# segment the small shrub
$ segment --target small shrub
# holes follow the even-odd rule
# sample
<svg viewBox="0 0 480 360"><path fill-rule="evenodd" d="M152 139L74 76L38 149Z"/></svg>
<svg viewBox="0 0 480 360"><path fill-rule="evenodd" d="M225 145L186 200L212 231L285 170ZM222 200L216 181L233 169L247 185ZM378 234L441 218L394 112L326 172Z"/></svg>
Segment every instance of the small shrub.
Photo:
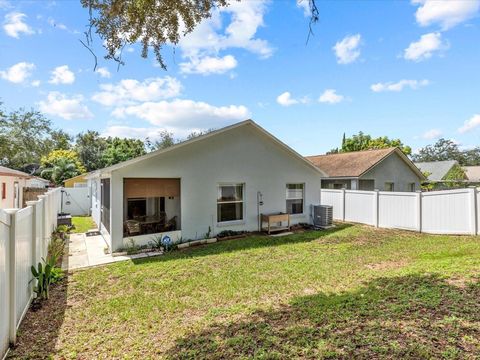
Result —
<svg viewBox="0 0 480 360"><path fill-rule="evenodd" d="M60 238L52 238L48 246L48 258L53 258L57 260L61 259L62 256L64 251L65 241Z"/></svg>
<svg viewBox="0 0 480 360"><path fill-rule="evenodd" d="M152 248L154 249L161 250L163 249L162 238L160 235L155 235L150 239L152 239L149 243Z"/></svg>
<svg viewBox="0 0 480 360"><path fill-rule="evenodd" d="M248 232L244 231L240 231L228 230L224 230L217 234L217 237L220 238L233 236L246 234Z"/></svg>

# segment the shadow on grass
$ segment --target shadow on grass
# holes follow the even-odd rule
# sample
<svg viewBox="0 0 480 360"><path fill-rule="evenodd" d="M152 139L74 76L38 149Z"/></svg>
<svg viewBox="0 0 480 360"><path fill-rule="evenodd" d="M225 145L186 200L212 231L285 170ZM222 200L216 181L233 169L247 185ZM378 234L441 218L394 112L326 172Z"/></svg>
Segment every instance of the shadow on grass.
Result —
<svg viewBox="0 0 480 360"><path fill-rule="evenodd" d="M68 271L64 271L64 277L57 283L51 285L50 290L49 299L42 302L40 306L33 304L26 314L17 332L17 342L8 355L7 359L51 359L56 352L55 348L61 327L64 321L65 316L65 312L68 306L67 303ZM63 261L63 266L68 267L68 242L64 250Z"/></svg>
<svg viewBox="0 0 480 360"><path fill-rule="evenodd" d="M296 298L289 305L270 312L256 312L247 319L215 324L199 332L191 333L176 341L175 345L165 354L168 358L200 359L253 358L283 359L290 358L356 358L367 359L390 358L415 359L432 358L476 358L480 353L480 285L478 281L469 284L463 283L454 285L436 276L414 275L396 278L379 278L356 291L340 294L319 294Z"/></svg>
<svg viewBox="0 0 480 360"><path fill-rule="evenodd" d="M139 265L154 262L161 262L183 258L189 258L207 256L238 251L291 244L314 241L336 233L354 226L351 224L342 223L333 228L326 230L308 230L304 232L296 233L289 235L275 237L263 235L252 235L247 237L227 240L222 240L212 244L201 245L172 252L163 256L136 259L132 262ZM345 238L349 241L353 240Z"/></svg>

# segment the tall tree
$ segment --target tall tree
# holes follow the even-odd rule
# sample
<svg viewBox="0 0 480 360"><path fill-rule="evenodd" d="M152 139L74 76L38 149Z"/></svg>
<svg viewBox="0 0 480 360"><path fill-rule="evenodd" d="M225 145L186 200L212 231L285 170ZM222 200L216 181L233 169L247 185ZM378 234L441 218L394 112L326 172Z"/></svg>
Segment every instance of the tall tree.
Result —
<svg viewBox="0 0 480 360"><path fill-rule="evenodd" d="M440 138L435 144L426 146L426 147L419 149L418 153L413 155L413 160L417 162L429 162L434 161L455 160L460 161L458 162L463 163L463 157L458 145L451 140Z"/></svg>
<svg viewBox="0 0 480 360"><path fill-rule="evenodd" d="M35 164L40 164L40 159L51 151L55 141L45 141L51 138L51 122L43 116L40 112L33 110L26 110L22 108L7 114L5 111L0 111L0 163L5 166L16 169L23 170L28 166L34 164L30 167L35 169Z"/></svg>
<svg viewBox="0 0 480 360"><path fill-rule="evenodd" d="M451 140L440 138L435 144L426 146L418 150L418 153L413 155L413 160L417 162L443 161L446 160L457 160L461 166L473 166L480 165L480 147L468 150L461 150L458 144L457 144Z"/></svg>
<svg viewBox="0 0 480 360"><path fill-rule="evenodd" d="M57 185L62 185L63 181L67 179L71 178L80 174L75 163L71 159L67 158L59 158L56 162L49 167L45 168L41 171L41 176L52 181Z"/></svg>
<svg viewBox="0 0 480 360"><path fill-rule="evenodd" d="M91 171L99 169L105 166L104 158L104 154L108 146L107 140L101 136L97 131L93 131L89 130L84 133L77 134L75 146L74 148L87 171Z"/></svg>
<svg viewBox="0 0 480 360"><path fill-rule="evenodd" d="M146 154L145 145L143 141L137 139L119 138L118 137L112 138L110 137L106 140L108 145L104 153L103 152L102 160L105 166L110 166L118 163L124 161Z"/></svg>
<svg viewBox="0 0 480 360"><path fill-rule="evenodd" d="M126 45L137 43L142 44L141 57L146 58L151 48L154 52L157 62L162 68L167 69L162 54L162 49L165 44L177 45L182 37L190 33L205 19L210 18L214 9L228 6L232 0L183 0L169 1L147 0L80 0L83 7L88 9L90 14L90 26L87 32L87 44L83 43L91 52L92 28L102 40L107 53L105 58L114 60L123 65L122 51ZM319 20L319 12L316 5L316 0L300 0L308 2L311 12L308 35L312 34L312 25Z"/></svg>
<svg viewBox="0 0 480 360"><path fill-rule="evenodd" d="M345 137L344 133L342 140L342 145L340 149L336 148L329 151L327 154L332 154L342 152L348 152L365 150L372 149L381 149L393 147L397 147L401 149L404 154L409 155L411 154L411 147L404 145L400 139L391 139L386 136L375 138L373 138L369 135L359 131L359 133L350 137Z"/></svg>
<svg viewBox="0 0 480 360"><path fill-rule="evenodd" d="M54 150L46 156L42 157L41 162L41 176L52 181L58 185L60 185L64 180L80 174L85 173L86 170L75 151L71 150Z"/></svg>

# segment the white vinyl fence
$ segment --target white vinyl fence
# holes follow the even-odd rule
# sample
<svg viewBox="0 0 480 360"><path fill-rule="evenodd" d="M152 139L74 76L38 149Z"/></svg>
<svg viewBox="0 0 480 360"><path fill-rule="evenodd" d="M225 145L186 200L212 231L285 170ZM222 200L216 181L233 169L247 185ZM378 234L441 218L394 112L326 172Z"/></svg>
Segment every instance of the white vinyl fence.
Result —
<svg viewBox="0 0 480 360"><path fill-rule="evenodd" d="M395 192L343 190L321 189L321 205L333 205L333 216L335 220L360 223L371 225L378 227L403 229L436 234L468 234L475 235L479 234L478 225L480 221L480 192L478 188L468 188L442 191L409 193L405 192Z"/></svg>
<svg viewBox="0 0 480 360"><path fill-rule="evenodd" d="M48 245L52 231L57 227L57 216L60 206L60 188L50 190L44 195L40 195L38 201L29 201L26 208L18 209L0 210L0 359L5 355L10 343L14 344L16 340L16 332L33 298L33 285L30 267L38 262L47 255Z"/></svg>
<svg viewBox="0 0 480 360"><path fill-rule="evenodd" d="M73 216L79 216L90 215L91 201L90 197L89 188L85 187L80 187L76 188L63 188L63 196L60 197L63 199L63 206L62 208L63 212L71 214Z"/></svg>

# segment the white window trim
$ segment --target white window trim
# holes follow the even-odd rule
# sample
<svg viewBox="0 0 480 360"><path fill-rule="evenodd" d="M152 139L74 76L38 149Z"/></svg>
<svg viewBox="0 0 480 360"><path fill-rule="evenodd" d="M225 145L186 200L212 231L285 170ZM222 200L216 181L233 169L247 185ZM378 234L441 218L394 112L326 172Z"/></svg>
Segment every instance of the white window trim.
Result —
<svg viewBox="0 0 480 360"><path fill-rule="evenodd" d="M302 198L288 198L290 199L285 198L285 213L288 213L287 206L287 201L290 200L302 200L302 213L290 214L289 213L290 217L300 217L305 216L305 201L306 187L306 183L289 182L284 186L286 187L289 185L303 185L302 194Z"/></svg>
<svg viewBox="0 0 480 360"><path fill-rule="evenodd" d="M222 182L217 184L217 197L218 193L220 187L227 186L237 186L242 185L242 195L243 199L241 201L237 200L229 201L220 201L216 200L216 211L217 227L224 227L238 225L243 225L247 222L245 221L246 215L246 184L242 182L225 182L227 183ZM243 203L242 212L242 219L238 220L223 221L221 222L218 221L218 204L228 204L230 203Z"/></svg>

